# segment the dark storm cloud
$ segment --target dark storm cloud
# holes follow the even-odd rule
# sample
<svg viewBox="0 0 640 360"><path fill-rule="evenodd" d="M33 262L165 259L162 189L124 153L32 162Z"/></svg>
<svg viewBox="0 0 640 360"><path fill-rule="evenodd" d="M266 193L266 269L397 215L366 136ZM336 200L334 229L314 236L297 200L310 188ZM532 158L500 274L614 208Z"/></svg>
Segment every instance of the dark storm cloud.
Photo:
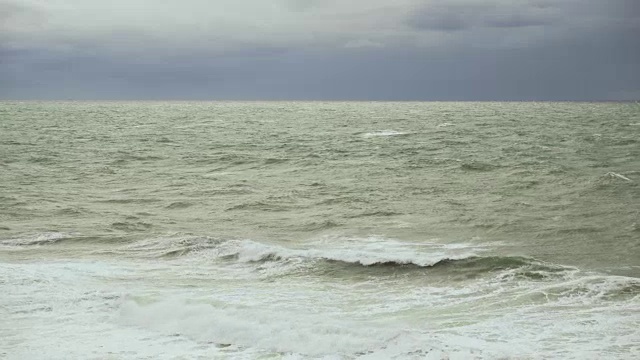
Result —
<svg viewBox="0 0 640 360"><path fill-rule="evenodd" d="M510 13L512 14L507 14L488 16L484 22L487 26L501 28L513 28L524 27L539 26L550 25L553 23L553 19L540 16L535 16L519 13Z"/></svg>
<svg viewBox="0 0 640 360"><path fill-rule="evenodd" d="M153 99L312 99L395 100L561 100L630 99L640 92L640 0L537 0L437 1L399 0L391 4L382 0L354 0L350 2L307 0L244 1L220 0L216 2L193 0L152 7L140 0L116 0L112 3L73 0L41 2L0 1L0 98ZM126 5L128 12L117 10Z"/></svg>
<svg viewBox="0 0 640 360"><path fill-rule="evenodd" d="M20 58L25 58L34 53L30 50L22 49L17 49L9 47L4 47L0 42L0 62L10 62L15 61Z"/></svg>
<svg viewBox="0 0 640 360"><path fill-rule="evenodd" d="M640 1L634 0L620 0L621 2L621 8L623 12L624 15L635 18L640 18Z"/></svg>
<svg viewBox="0 0 640 360"><path fill-rule="evenodd" d="M420 30L449 31L456 31L466 29L487 27L506 28L512 28L551 25L558 18L557 13L549 4L536 2L527 3L495 2L480 3L468 1L449 4L445 2L430 2L418 8L407 17L406 23L409 27Z"/></svg>
<svg viewBox="0 0 640 360"><path fill-rule="evenodd" d="M636 0L611 0L609 1L604 1L598 2L594 1L583 4L583 9L589 12L604 15L608 15L612 17L633 18L640 18L640 1Z"/></svg>

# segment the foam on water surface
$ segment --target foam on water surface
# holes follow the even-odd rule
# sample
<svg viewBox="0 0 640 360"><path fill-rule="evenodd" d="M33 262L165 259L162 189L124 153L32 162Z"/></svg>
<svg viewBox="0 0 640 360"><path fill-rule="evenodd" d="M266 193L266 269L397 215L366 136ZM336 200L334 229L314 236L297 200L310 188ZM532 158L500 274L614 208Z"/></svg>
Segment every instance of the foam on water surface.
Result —
<svg viewBox="0 0 640 360"><path fill-rule="evenodd" d="M317 240L303 250L249 240L225 241L177 236L174 243L164 238L143 241L124 247L130 251L146 248L173 247L177 243L193 244L203 241L210 245L181 257L164 259L150 258L106 258L82 261L53 261L1 264L3 296L0 304L9 311L0 329L0 338L7 358L61 359L66 358L179 358L187 353L191 357L337 359L474 358L596 358L602 356L624 359L638 349L640 292L640 282L634 278L585 273L569 268L547 264L537 270L550 273L547 277L524 277L517 273L541 264L525 259L510 262L511 266L495 268L488 274L456 283L407 282L391 275L369 277L358 280L310 281L312 274L291 271L307 260L328 259L357 265L365 269L375 263L420 264L429 267L451 252L472 256L489 250L470 244L416 244L378 237ZM275 268L263 269L266 254L275 254L284 259L303 259L286 266L279 260L269 261ZM373 255L383 248L394 249L393 256Z"/></svg>
<svg viewBox="0 0 640 360"><path fill-rule="evenodd" d="M384 137L393 136L406 135L407 133L394 130L382 130L380 131L370 132L363 134L363 137L367 138L376 137Z"/></svg>
<svg viewBox="0 0 640 360"><path fill-rule="evenodd" d="M39 233L27 235L6 239L0 240L0 246L13 247L44 245L52 244L67 239L72 238L72 235L64 233L58 232L46 232L42 233Z"/></svg>
<svg viewBox="0 0 640 360"><path fill-rule="evenodd" d="M365 266L388 263L405 264L412 264L420 266L429 266L446 259L468 258L484 250L482 246L466 244L408 243L373 236L366 238L359 238L341 237L337 239L329 238L307 244L303 247L291 248L275 245L268 245L249 240L231 241L222 244L217 251L220 256L232 256L243 262L259 261L270 258L293 259L297 258L308 259L320 259L364 265Z"/></svg>

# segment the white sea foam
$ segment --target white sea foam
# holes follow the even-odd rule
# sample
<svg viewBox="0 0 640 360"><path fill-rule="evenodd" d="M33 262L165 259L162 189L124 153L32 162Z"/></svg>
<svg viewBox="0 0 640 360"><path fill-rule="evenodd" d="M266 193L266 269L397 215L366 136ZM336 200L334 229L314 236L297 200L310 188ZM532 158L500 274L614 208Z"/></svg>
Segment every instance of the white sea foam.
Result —
<svg viewBox="0 0 640 360"><path fill-rule="evenodd" d="M0 327L0 354L9 359L130 358L222 357L235 359L274 358L307 359L331 358L394 359L595 358L603 357L624 359L639 350L639 279L581 272L577 269L547 266L550 276L534 280L518 276L520 268L497 270L490 275L457 283L404 282L394 277L354 282L338 278L318 281L296 273L265 280L262 271L275 272L328 260L366 265L384 262L409 263L427 267L444 258L466 257L487 252L491 247L465 243L410 243L379 237L326 237L307 241L304 246L290 247L247 240L215 240L176 234L173 240L169 237L149 239L121 248L136 253L145 249L159 253L182 246L198 248L183 256L161 261L151 258L106 258L102 261L63 261L0 265L2 277L0 305L8 311Z"/></svg>
<svg viewBox="0 0 640 360"><path fill-rule="evenodd" d="M607 176L614 178L617 178L625 181L632 182L632 180L625 176L614 172L609 172L604 175Z"/></svg>
<svg viewBox="0 0 640 360"><path fill-rule="evenodd" d="M447 122L443 122L445 123L438 124L437 127L444 127L455 126L455 124Z"/></svg>
<svg viewBox="0 0 640 360"><path fill-rule="evenodd" d="M490 349L485 355L506 354L500 347L481 341L468 338L444 336L432 331L417 331L403 327L401 323L394 321L384 323L370 319L353 320L339 314L316 314L295 309L271 310L229 307L220 308L207 304L195 304L185 300L171 299L144 306L132 301L123 304L120 311L121 321L126 324L164 333L171 333L189 338L201 343L234 346L239 354L247 349L257 348L268 354L279 354L298 359L321 358L339 359L356 357L366 359L410 358L457 359L468 359L470 355L486 359L478 348Z"/></svg>
<svg viewBox="0 0 640 360"><path fill-rule="evenodd" d="M171 299L144 306L132 301L126 302L121 308L122 321L130 325L140 326L164 333L177 333L200 342L220 344L232 344L243 348L254 347L274 352L290 352L316 356L330 353L347 354L374 349L388 340L389 330L368 327L366 321L361 323L350 321L336 315L306 313L300 309L288 309L285 303L281 309L252 308L232 306L217 307L207 304L190 303L186 300Z"/></svg>
<svg viewBox="0 0 640 360"><path fill-rule="evenodd" d="M374 137L378 137L395 136L404 135L407 133L393 130L380 130L382 131L370 132L363 134L363 137L367 138Z"/></svg>
<svg viewBox="0 0 640 360"><path fill-rule="evenodd" d="M505 358L628 358L639 349L638 278L569 272L560 277L537 281L493 276L457 284L408 284L395 280L354 283L337 279L330 282L309 281L308 277L282 277L275 281L263 281L253 266L236 269L245 272L244 277L230 278L218 277L220 264L216 262L191 262L189 257L159 264L154 259L52 262L13 264L0 263L2 297L0 304L8 312L0 325L0 349L8 359L128 358L223 357L236 359L265 357L309 359L326 358L399 359L414 358L484 359ZM372 252L381 241L391 247L412 249L411 262L420 257L420 246L372 237L364 248ZM260 243L236 242L247 249L245 261L275 249ZM335 239L314 242L316 247L329 246ZM356 244L347 240L342 246L348 249ZM331 256L338 257L339 249L332 249Z"/></svg>
<svg viewBox="0 0 640 360"><path fill-rule="evenodd" d="M129 244L123 246L119 249L122 254L135 254L135 256L148 257L159 257L172 254L176 255L185 254L192 252L197 252L217 246L221 241L214 238L175 233L165 236L145 239Z"/></svg>
<svg viewBox="0 0 640 360"><path fill-rule="evenodd" d="M411 264L419 266L430 266L445 260L453 260L469 258L486 251L485 246L466 243L449 244L429 243L409 243L374 236L366 238L340 237L336 238L326 238L306 243L304 247L290 248L281 245L260 243L250 240L228 240L205 252L206 256L225 258L233 257L242 262L255 262L265 260L284 260L288 261L321 260L327 260L358 264L365 266L388 263L405 264Z"/></svg>
<svg viewBox="0 0 640 360"><path fill-rule="evenodd" d="M23 246L40 245L51 244L62 240L67 239L72 237L72 235L64 233L58 232L45 232L41 233L26 235L19 237L0 240L0 245L9 246Z"/></svg>
<svg viewBox="0 0 640 360"><path fill-rule="evenodd" d="M124 323L165 334L179 334L200 343L232 344L240 349L257 348L267 352L284 353L301 358L333 355L350 357L356 355L371 359L384 358L467 358L490 359L501 357L566 358L573 359L599 357L610 353L613 338L621 354L630 354L639 347L634 341L640 333L635 325L640 318L632 311L638 307L637 300L614 303L600 302L576 312L574 308L583 305L589 294L567 298L567 302L550 301L540 304L523 304L514 308L514 304L507 301L488 309L478 305L487 301L476 290L476 296L467 298L464 303L434 302L434 297L454 297L446 291L439 294L422 292L422 302L402 311L393 308L366 316L366 312L344 312L344 306L331 306L336 300L329 298L323 300L332 304L322 304L318 309L314 303L276 302L258 307L220 305L194 302L188 299L169 299L146 305L131 301L123 304L120 314ZM405 301L412 297L399 293L376 294L383 299L373 300L360 293L360 302L370 305ZM506 290L502 295L508 298L514 293ZM407 313L411 320L405 318L402 313ZM602 338L603 333L608 334L609 338ZM422 310L428 303L430 308ZM476 313L482 308L483 314Z"/></svg>

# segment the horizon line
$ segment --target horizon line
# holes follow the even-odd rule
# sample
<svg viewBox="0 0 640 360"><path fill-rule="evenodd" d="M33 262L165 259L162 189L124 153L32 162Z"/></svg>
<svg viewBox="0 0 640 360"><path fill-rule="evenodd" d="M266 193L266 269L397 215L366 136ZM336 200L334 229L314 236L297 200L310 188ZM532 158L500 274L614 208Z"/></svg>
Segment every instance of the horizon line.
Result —
<svg viewBox="0 0 640 360"><path fill-rule="evenodd" d="M465 102L469 103L473 102L494 103L500 102L539 103L634 103L639 103L640 99L616 100L618 99L605 99L583 100L577 99L553 100L549 99L543 100L519 99L499 100L501 99L489 100L430 100L426 99L402 100L378 99L367 100L365 99L169 99L171 98L163 99L6 99L0 98L0 102L316 102L339 103L350 102L357 103L357 102L416 103L420 102L424 103L431 102Z"/></svg>

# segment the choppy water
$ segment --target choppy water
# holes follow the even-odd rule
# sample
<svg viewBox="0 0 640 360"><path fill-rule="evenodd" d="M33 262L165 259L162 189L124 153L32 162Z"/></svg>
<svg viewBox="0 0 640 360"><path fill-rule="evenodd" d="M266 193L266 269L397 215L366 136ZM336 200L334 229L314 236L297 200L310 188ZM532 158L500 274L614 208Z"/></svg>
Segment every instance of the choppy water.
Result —
<svg viewBox="0 0 640 360"><path fill-rule="evenodd" d="M138 103L4 102L0 106L0 357L11 359L102 359L281 358L408 359L412 358L509 359L634 359L640 351L640 105L633 103L480 103L160 102Z"/></svg>

